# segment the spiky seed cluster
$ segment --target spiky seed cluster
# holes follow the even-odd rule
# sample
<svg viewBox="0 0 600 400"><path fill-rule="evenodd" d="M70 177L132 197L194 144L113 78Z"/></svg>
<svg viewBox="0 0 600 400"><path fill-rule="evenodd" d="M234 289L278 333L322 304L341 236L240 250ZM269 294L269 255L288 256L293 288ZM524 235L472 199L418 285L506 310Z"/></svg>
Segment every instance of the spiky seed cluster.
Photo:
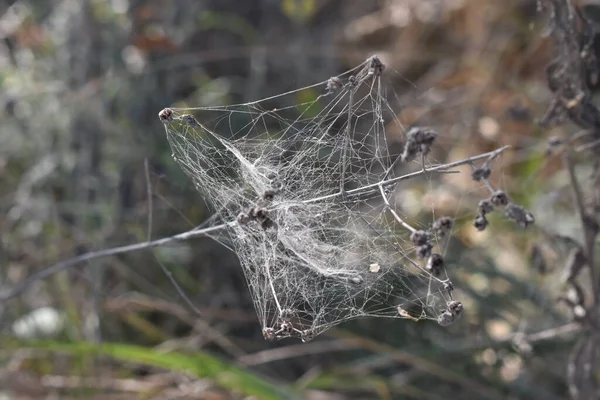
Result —
<svg viewBox="0 0 600 400"><path fill-rule="evenodd" d="M405 145L403 153L401 157L402 162L406 162L412 159L419 154L426 155L428 154L439 133L430 128L424 127L412 127L407 134L407 141Z"/></svg>
<svg viewBox="0 0 600 400"><path fill-rule="evenodd" d="M486 214L491 213L494 209L494 204L493 204L491 199L484 199L479 202L478 207L478 211L479 215L485 216Z"/></svg>
<svg viewBox="0 0 600 400"><path fill-rule="evenodd" d="M487 219L484 215L478 215L475 219L473 223L474 227L479 231L482 231L486 229L489 223Z"/></svg>
<svg viewBox="0 0 600 400"><path fill-rule="evenodd" d="M448 326L452 324L461 318L464 309L462 303L458 301L451 301L448 305L446 310L443 311L438 317L438 324L442 326Z"/></svg>

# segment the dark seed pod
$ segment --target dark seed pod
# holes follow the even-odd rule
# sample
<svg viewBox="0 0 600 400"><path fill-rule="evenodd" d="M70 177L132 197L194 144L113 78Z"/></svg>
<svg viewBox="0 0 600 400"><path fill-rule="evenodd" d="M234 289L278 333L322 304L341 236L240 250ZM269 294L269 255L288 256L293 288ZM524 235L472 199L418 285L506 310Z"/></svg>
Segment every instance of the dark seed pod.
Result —
<svg viewBox="0 0 600 400"><path fill-rule="evenodd" d="M275 331L273 328L268 327L263 329L263 335L265 340L272 341L276 338Z"/></svg>
<svg viewBox="0 0 600 400"><path fill-rule="evenodd" d="M268 218L266 218L261 222L261 226L263 230L266 230L271 228L275 226L275 224L272 219Z"/></svg>
<svg viewBox="0 0 600 400"><path fill-rule="evenodd" d="M514 203L510 203L506 206L505 213L506 217L511 220L515 222L519 227L526 228L534 224L535 220L533 214L526 210L521 206Z"/></svg>
<svg viewBox="0 0 600 400"><path fill-rule="evenodd" d="M429 257L427 264L426 265L426 269L434 276L438 277L441 273L445 265L443 257L440 254L434 253Z"/></svg>
<svg viewBox="0 0 600 400"><path fill-rule="evenodd" d="M171 122L173 119L173 112L170 108L166 108L162 110L161 110L158 115L160 120L164 123Z"/></svg>
<svg viewBox="0 0 600 400"><path fill-rule="evenodd" d="M449 217L445 216L439 218L433 222L431 229L438 237L443 237L450 233L452 229L453 225L453 220Z"/></svg>
<svg viewBox="0 0 600 400"><path fill-rule="evenodd" d="M181 116L181 120L188 124L191 127L199 127L200 125L197 121L194 116L190 114L186 114L186 115Z"/></svg>
<svg viewBox="0 0 600 400"><path fill-rule="evenodd" d="M484 199L479 202L478 207L478 211L479 215L485 215L492 212L494 210L494 206L491 199Z"/></svg>
<svg viewBox="0 0 600 400"><path fill-rule="evenodd" d="M491 173L491 169L487 166L481 166L483 167L476 168L473 170L472 175L472 179L475 181L479 181L482 179L487 179L490 177Z"/></svg>
<svg viewBox="0 0 600 400"><path fill-rule="evenodd" d="M486 217L482 215L478 215L475 220L473 224L475 228L479 231L481 231L485 230L488 225L488 221Z"/></svg>
<svg viewBox="0 0 600 400"><path fill-rule="evenodd" d="M410 239L415 246L418 246L423 245L429 242L430 240L430 236L427 231L422 230L419 230L415 231L411 234Z"/></svg>
<svg viewBox="0 0 600 400"><path fill-rule="evenodd" d="M343 87L343 83L341 79L337 77L331 77L327 82L326 89L328 93L333 93L338 91Z"/></svg>
<svg viewBox="0 0 600 400"><path fill-rule="evenodd" d="M268 189L267 191L266 189L262 196L264 200L271 201L273 200L275 196L279 193L279 191L275 189Z"/></svg>
<svg viewBox="0 0 600 400"><path fill-rule="evenodd" d="M248 214L244 213L240 213L239 215L238 213L237 220L238 224L243 225L245 225L249 223L251 219L251 218Z"/></svg>
<svg viewBox="0 0 600 400"><path fill-rule="evenodd" d="M426 127L412 127L407 134L407 139L403 153L401 157L402 161L405 162L413 158L418 154L427 155L429 152L434 142L438 135L436 131Z"/></svg>
<svg viewBox="0 0 600 400"><path fill-rule="evenodd" d="M417 258L422 259L430 256L432 251L433 245L429 243L427 243L417 247L417 251L416 254Z"/></svg>
<svg viewBox="0 0 600 400"><path fill-rule="evenodd" d="M493 194L491 198L491 202L496 206L498 207L505 206L509 203L509 199L505 192L500 190L498 190Z"/></svg>
<svg viewBox="0 0 600 400"><path fill-rule="evenodd" d="M370 58L370 62L368 71L368 75L377 77L381 75L385 69L385 66L377 56L373 56Z"/></svg>
<svg viewBox="0 0 600 400"><path fill-rule="evenodd" d="M448 326L452 324L461 318L463 311L463 306L461 302L455 301L451 301L448 305L447 309L443 313L438 316L438 324L442 326Z"/></svg>

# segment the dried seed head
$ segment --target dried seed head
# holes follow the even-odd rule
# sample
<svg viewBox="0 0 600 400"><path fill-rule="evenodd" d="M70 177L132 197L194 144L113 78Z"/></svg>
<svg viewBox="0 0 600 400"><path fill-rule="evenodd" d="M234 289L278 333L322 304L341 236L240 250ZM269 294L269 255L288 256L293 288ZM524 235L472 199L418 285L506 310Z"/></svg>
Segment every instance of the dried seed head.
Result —
<svg viewBox="0 0 600 400"><path fill-rule="evenodd" d="M429 257L427 264L426 265L426 269L434 276L438 277L441 273L445 265L443 257L440 254L434 253Z"/></svg>
<svg viewBox="0 0 600 400"><path fill-rule="evenodd" d="M181 116L181 120L186 123L191 127L199 127L200 125L197 121L194 116L190 114L186 114Z"/></svg>
<svg viewBox="0 0 600 400"><path fill-rule="evenodd" d="M272 201L275 196L279 193L279 191L275 189L267 189L263 194L263 199L268 201Z"/></svg>
<svg viewBox="0 0 600 400"><path fill-rule="evenodd" d="M381 75L385 69L385 66L377 56L372 56L369 60L369 64L368 75L377 77L381 76Z"/></svg>
<svg viewBox="0 0 600 400"><path fill-rule="evenodd" d="M162 110L161 110L158 115L160 120L164 123L167 123L172 121L173 119L173 112L170 108L166 108Z"/></svg>
<svg viewBox="0 0 600 400"><path fill-rule="evenodd" d="M479 231L481 231L485 230L488 225L488 221L486 217L482 215L478 215L475 220L473 224L475 228Z"/></svg>
<svg viewBox="0 0 600 400"><path fill-rule="evenodd" d="M474 169L472 173L472 179L475 181L479 181L482 179L488 179L491 174L491 170L488 165L484 165L484 166L477 168Z"/></svg>
<svg viewBox="0 0 600 400"><path fill-rule="evenodd" d="M430 236L428 232L423 230L418 230L416 231L415 231L411 234L410 239L415 246L418 246L427 244L430 240Z"/></svg>
<svg viewBox="0 0 600 400"><path fill-rule="evenodd" d="M288 322L282 322L280 325L280 331L287 335L291 334L293 330L292 328L292 324Z"/></svg>
<svg viewBox="0 0 600 400"><path fill-rule="evenodd" d="M509 203L509 199L505 192L500 190L497 190L491 197L491 201L494 205L498 207L505 206Z"/></svg>
<svg viewBox="0 0 600 400"><path fill-rule="evenodd" d="M587 260L582 248L577 246L570 251L566 261L563 276L563 281L567 282L572 281L577 277L582 269L586 264Z"/></svg>
<svg viewBox="0 0 600 400"><path fill-rule="evenodd" d="M263 329L263 335L265 339L265 340L272 341L274 340L276 336L273 328L268 327L268 328Z"/></svg>
<svg viewBox="0 0 600 400"><path fill-rule="evenodd" d="M328 94L333 93L338 91L343 87L343 83L341 79L337 77L332 77L330 78L329 78L326 85L326 89Z"/></svg>
<svg viewBox="0 0 600 400"><path fill-rule="evenodd" d="M239 213L236 219L238 224L241 225L245 225L249 223L251 219L251 218L248 214L241 212L243 213Z"/></svg>
<svg viewBox="0 0 600 400"><path fill-rule="evenodd" d="M506 217L511 220L515 222L519 227L526 228L534 224L535 220L533 214L526 210L521 206L514 203L510 203L506 206L505 213Z"/></svg>
<svg viewBox="0 0 600 400"><path fill-rule="evenodd" d="M443 313L438 316L438 323L442 326L448 326L452 324L458 320L462 316L463 310L463 306L461 302L455 301L451 301L448 305L447 309Z"/></svg>
<svg viewBox="0 0 600 400"><path fill-rule="evenodd" d="M275 224L273 220L269 218L265 218L265 219L261 221L261 226L263 230L266 230L271 228L275 226Z"/></svg>
<svg viewBox="0 0 600 400"><path fill-rule="evenodd" d="M427 155L429 152L434 142L438 135L436 131L426 127L412 127L407 134L407 139L401 159L404 162L408 161L418 154Z"/></svg>
<svg viewBox="0 0 600 400"><path fill-rule="evenodd" d="M452 229L453 225L453 220L449 217L445 216L439 218L433 222L431 229L438 237L443 237L450 233Z"/></svg>
<svg viewBox="0 0 600 400"><path fill-rule="evenodd" d="M491 199L484 199L479 202L478 207L478 213L481 215L485 215L492 212L494 210L494 206Z"/></svg>
<svg viewBox="0 0 600 400"><path fill-rule="evenodd" d="M417 249L416 254L417 258L422 259L430 256L433 246L431 243L425 243L425 244L418 246Z"/></svg>
<svg viewBox="0 0 600 400"><path fill-rule="evenodd" d="M359 82L356 76L354 75L350 75L348 78L347 86L351 87L349 88L354 88L358 86Z"/></svg>

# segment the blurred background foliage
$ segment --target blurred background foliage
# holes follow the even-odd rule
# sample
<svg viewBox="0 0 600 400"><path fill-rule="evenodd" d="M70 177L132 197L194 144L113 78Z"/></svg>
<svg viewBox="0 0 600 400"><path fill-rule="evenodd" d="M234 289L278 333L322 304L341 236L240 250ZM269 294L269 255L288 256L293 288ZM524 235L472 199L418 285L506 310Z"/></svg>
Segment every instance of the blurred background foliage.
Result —
<svg viewBox="0 0 600 400"><path fill-rule="evenodd" d="M471 224L478 199L486 191L471 181L469 172L434 182L425 180L403 187L404 213L424 221L441 214L454 215L459 226L446 254L467 312L462 321L446 330L431 322L362 320L346 323L305 345L294 341L264 342L236 256L208 238L156 249L95 260L36 283L18 297L0 305L0 399L75 398L112 399L445 399L564 399L568 394L565 378L566 361L579 329L556 301L561 285L558 276L569 245L542 240L552 233L581 237L561 161L546 155L546 138L570 134L569 126L545 131L536 125L551 99L543 70L554 53L543 33L547 27L533 0L175 0L24 0L0 2L0 112L3 123L0 129L0 287L3 291L57 261L95 250L166 236L190 229L210 217L211 211L172 158L157 114L163 107L221 105L254 100L327 79L377 53L387 66L389 94L402 99L398 117L406 124L427 122L443 134L434 153L437 160L458 159L506 145L512 146L493 173L493 181L536 214L537 228L524 231L498 217L487 231L478 234ZM188 309L158 265L163 262L201 312L200 316ZM391 127L389 136L401 138Z"/></svg>

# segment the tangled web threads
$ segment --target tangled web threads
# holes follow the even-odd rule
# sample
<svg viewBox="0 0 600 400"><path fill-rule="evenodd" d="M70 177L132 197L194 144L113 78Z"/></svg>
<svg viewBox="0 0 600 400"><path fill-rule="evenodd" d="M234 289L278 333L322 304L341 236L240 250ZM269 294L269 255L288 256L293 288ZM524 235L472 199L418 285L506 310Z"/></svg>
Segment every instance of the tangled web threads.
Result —
<svg viewBox="0 0 600 400"><path fill-rule="evenodd" d="M424 159L438 134L429 129L412 127L406 136L404 149L392 150L386 131L386 124L400 124L384 95L381 78L385 68L377 57L371 57L353 70L312 86L254 102L230 106L164 110L158 115L164 124L174 158L217 211L229 230L227 241L239 257L265 337L270 340L293 336L307 341L336 324L358 317L381 317L436 320L444 326L459 318L463 306L452 298L452 283L448 280L442 256L434 252L435 246L452 229L452 219L441 218L428 227L412 228L394 209L394 192L400 181L423 173L429 167L420 163L419 154ZM417 167L414 173L402 176L395 175L399 165L410 166L412 159Z"/></svg>

